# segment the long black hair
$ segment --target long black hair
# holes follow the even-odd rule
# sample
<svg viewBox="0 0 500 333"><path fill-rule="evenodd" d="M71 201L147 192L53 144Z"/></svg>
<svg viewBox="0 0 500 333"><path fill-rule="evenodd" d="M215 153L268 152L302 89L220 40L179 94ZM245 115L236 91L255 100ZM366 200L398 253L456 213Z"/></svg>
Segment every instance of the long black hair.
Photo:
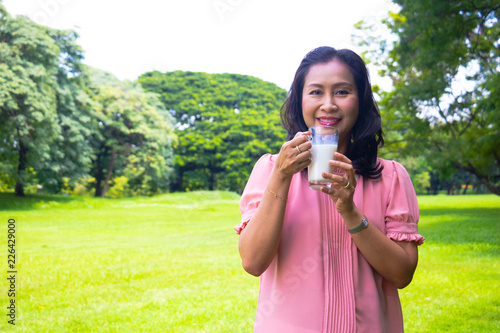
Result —
<svg viewBox="0 0 500 333"><path fill-rule="evenodd" d="M353 51L346 49L336 50L335 48L323 46L310 51L302 60L297 70L287 98L281 109L281 121L287 132L287 139L291 140L297 132L304 132L308 130L303 117L302 98L305 78L311 66L320 63L327 63L335 59L340 61L347 65L355 80L359 97L359 111L357 120L351 131L351 136L346 155L353 162L353 166L358 174L373 179L379 178L383 167L377 162L377 156L378 148L384 145L380 113L374 98L367 69L363 60Z"/></svg>

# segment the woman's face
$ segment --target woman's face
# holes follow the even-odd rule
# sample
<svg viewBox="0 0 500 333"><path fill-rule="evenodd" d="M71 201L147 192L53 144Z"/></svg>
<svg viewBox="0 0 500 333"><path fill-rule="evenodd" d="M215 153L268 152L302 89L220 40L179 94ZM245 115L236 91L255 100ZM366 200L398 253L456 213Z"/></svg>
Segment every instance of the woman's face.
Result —
<svg viewBox="0 0 500 333"><path fill-rule="evenodd" d="M345 154L350 138L350 133L357 119L359 111L359 101L357 88L354 78L347 65L335 59L329 62L316 64L311 66L305 78L302 99L302 107L305 124L309 127L320 125L332 126L338 129L339 133L339 144L338 151Z"/></svg>

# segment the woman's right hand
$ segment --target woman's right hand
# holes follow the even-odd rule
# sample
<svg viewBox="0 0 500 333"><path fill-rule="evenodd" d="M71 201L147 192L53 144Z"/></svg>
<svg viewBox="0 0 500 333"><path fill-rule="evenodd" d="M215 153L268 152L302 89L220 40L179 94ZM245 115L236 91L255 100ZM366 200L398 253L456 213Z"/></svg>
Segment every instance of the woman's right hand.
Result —
<svg viewBox="0 0 500 333"><path fill-rule="evenodd" d="M273 171L269 177L266 188L268 190L263 189L263 197L254 215L243 231L240 233L239 244L239 250L244 269L249 273L256 276L260 276L269 266L275 257L279 247L287 203L288 194L293 175L307 167L311 162L310 158L312 153L308 150L312 147L308 137L309 132L299 132L293 139L283 144L276 160Z"/></svg>
<svg viewBox="0 0 500 333"><path fill-rule="evenodd" d="M291 178L296 173L301 171L311 163L311 154L310 149L312 146L308 136L311 132L298 132L293 139L283 144L277 158L275 170L284 176Z"/></svg>

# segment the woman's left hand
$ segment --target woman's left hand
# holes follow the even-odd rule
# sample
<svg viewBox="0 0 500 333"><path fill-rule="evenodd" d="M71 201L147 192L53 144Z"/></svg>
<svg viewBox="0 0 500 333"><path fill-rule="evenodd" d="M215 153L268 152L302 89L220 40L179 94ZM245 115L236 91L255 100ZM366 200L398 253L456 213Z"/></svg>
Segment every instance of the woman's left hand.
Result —
<svg viewBox="0 0 500 333"><path fill-rule="evenodd" d="M330 165L334 167L345 171L345 176L328 173L325 172L321 175L326 179L332 180L332 183L330 187L322 187L321 191L329 195L335 203L337 210L342 216L352 214L356 207L353 201L353 197L356 185L356 179L353 166L352 165L352 161L342 154L337 152L335 154L335 160L330 160Z"/></svg>
<svg viewBox="0 0 500 333"><path fill-rule="evenodd" d="M396 242L387 237L380 229L370 223L363 231L352 234L351 236L358 249L373 268L386 279L398 288L403 288L411 282L418 260L418 252L416 243L412 242ZM356 185L356 179L352 162L344 155L340 153L335 153L335 160L330 160L330 165L334 167L346 171L344 176L327 173L323 173L323 178L332 180L331 186L321 188L321 191L329 195L335 203L337 211L341 214L348 229L356 228L362 220L364 215L356 206L353 201L353 198Z"/></svg>

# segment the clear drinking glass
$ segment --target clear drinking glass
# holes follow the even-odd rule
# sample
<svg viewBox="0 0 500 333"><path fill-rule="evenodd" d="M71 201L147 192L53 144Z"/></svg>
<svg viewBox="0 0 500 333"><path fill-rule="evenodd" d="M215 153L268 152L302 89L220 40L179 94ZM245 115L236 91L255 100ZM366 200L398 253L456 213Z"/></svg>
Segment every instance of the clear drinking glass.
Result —
<svg viewBox="0 0 500 333"><path fill-rule="evenodd" d="M330 160L334 159L334 154L337 150L338 142L338 130L329 126L315 126L308 129L311 133L309 139L312 144L311 152L312 156L311 157L312 161L308 168L308 175L309 187L314 190L318 190L322 187L330 185L331 180L322 178L322 172L334 173L334 168L328 164Z"/></svg>

